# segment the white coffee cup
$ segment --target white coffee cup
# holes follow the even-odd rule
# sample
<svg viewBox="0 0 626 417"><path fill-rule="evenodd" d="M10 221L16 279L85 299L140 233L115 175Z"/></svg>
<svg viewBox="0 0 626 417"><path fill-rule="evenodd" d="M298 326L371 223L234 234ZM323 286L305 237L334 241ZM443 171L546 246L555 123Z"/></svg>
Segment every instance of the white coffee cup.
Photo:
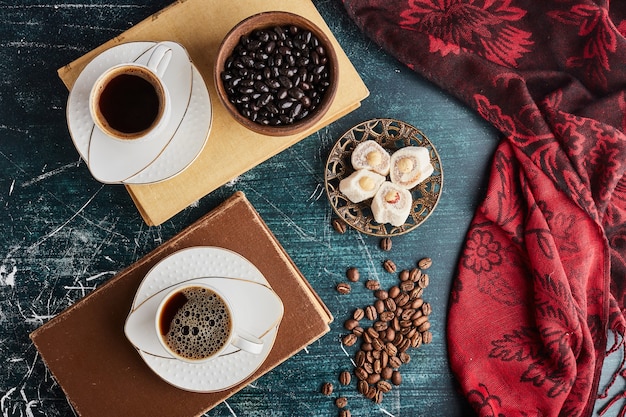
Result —
<svg viewBox="0 0 626 417"><path fill-rule="evenodd" d="M253 354L260 354L263 349L264 342L238 326L237 317L226 297L216 288L204 283L195 282L181 284L174 287L164 296L157 309L155 320L155 327L159 341L167 353L173 358L192 363L202 363L218 357L226 349L231 345L237 348Z"/></svg>
<svg viewBox="0 0 626 417"><path fill-rule="evenodd" d="M91 90L89 98L89 105L90 113L95 125L107 135L113 138L125 141L145 139L159 134L169 119L171 106L169 93L162 79L171 59L173 51L165 43L159 43L154 47L148 60L147 64L127 63L116 65L104 72L96 81Z"/></svg>

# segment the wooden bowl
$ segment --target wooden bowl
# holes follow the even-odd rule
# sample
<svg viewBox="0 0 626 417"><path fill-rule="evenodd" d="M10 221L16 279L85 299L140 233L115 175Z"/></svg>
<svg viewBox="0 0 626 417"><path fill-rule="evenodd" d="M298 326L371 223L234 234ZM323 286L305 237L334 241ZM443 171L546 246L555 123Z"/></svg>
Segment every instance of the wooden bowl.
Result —
<svg viewBox="0 0 626 417"><path fill-rule="evenodd" d="M338 67L337 56L333 46L328 37L319 27L304 17L289 12L271 11L261 13L248 17L233 27L223 40L219 48L214 71L214 79L218 95L222 103L235 120L252 131L269 136L283 136L292 135L307 130L317 123L328 110L332 103L336 94L338 75ZM225 72L227 63L243 36L247 36L258 30L271 29L278 27L295 26L301 29L310 31L319 41L325 52L329 84L317 106L304 117L293 122L276 125L268 124L267 120L261 123L243 115L231 101L227 88L222 78L222 73ZM277 93L270 91L273 97Z"/></svg>

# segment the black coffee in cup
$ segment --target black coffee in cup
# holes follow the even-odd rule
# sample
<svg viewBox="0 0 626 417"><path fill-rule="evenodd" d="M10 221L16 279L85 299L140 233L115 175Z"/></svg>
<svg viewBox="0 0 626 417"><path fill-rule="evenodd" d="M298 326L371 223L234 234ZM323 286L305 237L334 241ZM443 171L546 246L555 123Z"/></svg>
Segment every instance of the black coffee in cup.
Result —
<svg viewBox="0 0 626 417"><path fill-rule="evenodd" d="M197 286L183 288L172 295L165 301L158 319L160 336L170 350L178 356L187 360L201 360L209 358L221 350L229 341L232 331L232 323L230 310L224 299L209 288Z"/></svg>
<svg viewBox="0 0 626 417"><path fill-rule="evenodd" d="M96 122L105 133L121 139L134 139L150 131L159 122L164 110L164 93L162 85L154 73L143 67L130 65L113 70L109 74L99 81L94 102Z"/></svg>

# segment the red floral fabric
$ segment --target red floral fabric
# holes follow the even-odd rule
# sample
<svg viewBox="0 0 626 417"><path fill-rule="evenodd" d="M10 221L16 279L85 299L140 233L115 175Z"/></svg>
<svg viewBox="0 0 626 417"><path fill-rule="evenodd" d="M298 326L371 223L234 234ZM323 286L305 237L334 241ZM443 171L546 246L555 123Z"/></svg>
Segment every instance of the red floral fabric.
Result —
<svg viewBox="0 0 626 417"><path fill-rule="evenodd" d="M599 378L607 349L607 332L615 332L623 349L626 284L626 135L626 2L564 0L342 0L355 22L374 40L405 64L465 102L503 133L495 154L487 193L472 222L461 257L449 305L447 334L450 364L467 398L480 416L590 416L599 390Z"/></svg>

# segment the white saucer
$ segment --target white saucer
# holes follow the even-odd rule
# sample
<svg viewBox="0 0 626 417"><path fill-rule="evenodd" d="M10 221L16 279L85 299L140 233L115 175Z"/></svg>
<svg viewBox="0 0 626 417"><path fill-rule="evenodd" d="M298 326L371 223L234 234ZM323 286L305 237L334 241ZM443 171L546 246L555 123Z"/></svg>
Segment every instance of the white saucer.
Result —
<svg viewBox="0 0 626 417"><path fill-rule="evenodd" d="M170 142L156 160L136 175L123 181L124 184L148 184L171 178L180 173L195 161L203 149L208 139L212 123L212 108L207 87L199 71L192 64L193 75L192 81L193 85L189 105L180 126Z"/></svg>
<svg viewBox="0 0 626 417"><path fill-rule="evenodd" d="M282 304L278 298L263 298L264 307L255 302L255 308L269 313L260 315L261 320L243 324L257 326L249 330L264 341L263 351L257 356L230 346L220 357L202 364L192 364L146 352L137 348L140 355L149 367L165 381L184 390L196 392L211 392L220 391L231 387L246 379L258 369L268 356L274 343L283 311ZM160 298L156 295L165 293L164 289L185 281L200 279L211 285L218 285L222 279L243 279L271 289L270 285L257 268L241 255L225 249L213 247L195 247L179 251L162 260L149 271L139 287L134 300L129 317L140 308L147 307L139 314L144 314L152 303L155 309ZM130 335L129 340L141 337L151 338L150 329L154 322L148 318L145 327L132 326L131 332L142 333L135 335ZM251 304L247 291L242 291L233 302ZM147 341L144 347L154 342Z"/></svg>
<svg viewBox="0 0 626 417"><path fill-rule="evenodd" d="M125 62L143 62L148 60L150 50L157 44L153 42L131 42L108 49L92 60L81 73L76 81L68 98L67 113L68 125L72 139L80 155L86 162L93 176L102 183L121 183L138 184L156 182L172 177L180 172L193 162L205 145L211 125L212 108L207 89L203 79L191 62L187 53L182 46L174 42L165 42L173 50L173 57L163 77L166 85L172 94L172 105L170 121L163 134L149 142L122 142L104 135L93 123L89 110L88 101L91 87L97 78L110 67Z"/></svg>

